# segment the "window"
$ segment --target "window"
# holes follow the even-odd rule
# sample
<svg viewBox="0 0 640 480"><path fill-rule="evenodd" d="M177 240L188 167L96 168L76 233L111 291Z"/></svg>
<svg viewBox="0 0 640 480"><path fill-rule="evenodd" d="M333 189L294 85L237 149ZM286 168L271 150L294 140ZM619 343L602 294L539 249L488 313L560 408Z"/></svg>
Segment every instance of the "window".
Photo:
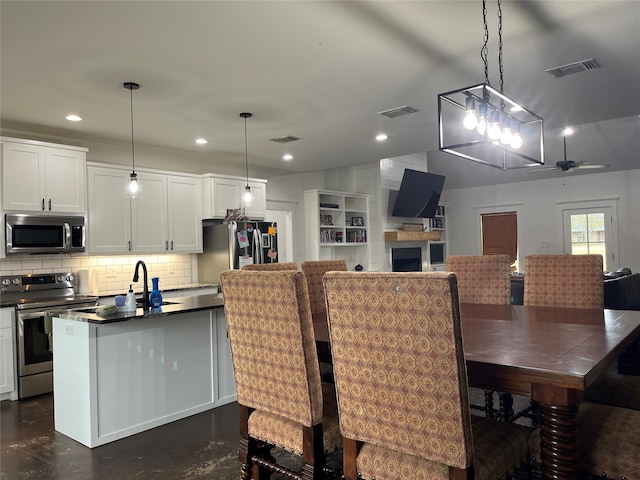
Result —
<svg viewBox="0 0 640 480"><path fill-rule="evenodd" d="M603 258L603 267L605 271L617 268L616 264L617 254L617 237L614 227L614 221L616 208L615 204L604 200L600 205L596 202L566 204L562 206L562 214L564 245L564 254L600 254Z"/></svg>
<svg viewBox="0 0 640 480"><path fill-rule="evenodd" d="M517 221L517 211L509 212L487 213L481 215L482 251L482 255L509 255L512 263L512 270L516 270L517 260L517 240L518 236Z"/></svg>

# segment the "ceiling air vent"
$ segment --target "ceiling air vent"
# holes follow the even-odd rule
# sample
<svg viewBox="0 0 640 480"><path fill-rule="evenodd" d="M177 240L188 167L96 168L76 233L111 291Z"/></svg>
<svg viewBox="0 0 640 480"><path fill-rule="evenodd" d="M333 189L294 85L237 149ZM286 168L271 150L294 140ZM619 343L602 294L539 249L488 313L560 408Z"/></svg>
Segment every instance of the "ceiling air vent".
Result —
<svg viewBox="0 0 640 480"><path fill-rule="evenodd" d="M600 67L599 63L595 59L591 58L561 66L545 70L550 75L555 78L560 78L564 76L581 72L591 70L599 69Z"/></svg>
<svg viewBox="0 0 640 480"><path fill-rule="evenodd" d="M290 135L285 135L287 136L283 136L275 138L270 139L270 141L283 144L292 142L300 140L302 138Z"/></svg>
<svg viewBox="0 0 640 480"><path fill-rule="evenodd" d="M378 114L382 115L388 118L395 118L401 116L418 112L419 110L413 107L405 105L400 107L395 108L384 111L378 112Z"/></svg>

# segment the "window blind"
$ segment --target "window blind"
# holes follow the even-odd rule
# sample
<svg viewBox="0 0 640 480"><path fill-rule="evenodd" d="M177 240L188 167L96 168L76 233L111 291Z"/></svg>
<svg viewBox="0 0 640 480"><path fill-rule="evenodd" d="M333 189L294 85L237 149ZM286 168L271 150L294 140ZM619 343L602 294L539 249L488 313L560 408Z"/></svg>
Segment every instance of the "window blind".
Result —
<svg viewBox="0 0 640 480"><path fill-rule="evenodd" d="M517 212L499 212L501 213L481 214L482 230L482 249L483 255L509 255L512 263L517 259Z"/></svg>

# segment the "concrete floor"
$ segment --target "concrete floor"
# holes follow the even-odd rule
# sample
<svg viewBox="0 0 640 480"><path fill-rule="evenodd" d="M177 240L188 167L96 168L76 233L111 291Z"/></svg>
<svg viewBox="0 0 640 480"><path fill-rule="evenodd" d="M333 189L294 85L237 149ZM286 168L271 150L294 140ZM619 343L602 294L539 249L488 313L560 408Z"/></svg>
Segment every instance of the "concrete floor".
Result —
<svg viewBox="0 0 640 480"><path fill-rule="evenodd" d="M92 449L78 443L54 430L52 394L15 402L7 401L0 402L0 479L5 480L37 479L42 480L130 480L166 479L194 480L198 479L237 480L239 476L239 465L237 454L239 442L237 404L234 403Z"/></svg>
<svg viewBox="0 0 640 480"><path fill-rule="evenodd" d="M17 401L0 401L0 480L201 480L238 480L240 476L240 464L238 459L239 435L238 410L236 402L117 441L91 449L54 430L53 407L53 394ZM277 460L295 469L300 469L302 465L299 457L274 449L272 453ZM341 462L341 450L329 456L328 465L339 469ZM271 480L283 480L288 477L274 474Z"/></svg>
<svg viewBox="0 0 640 480"><path fill-rule="evenodd" d="M53 395L49 394L20 401L0 401L0 480L201 480L238 480L240 468L238 458L239 432L237 403L233 403L117 441L91 449L54 430L53 407ZM272 453L278 460L296 468L302 467L298 457L274 449ZM470 395L472 403L483 404L483 392L473 388ZM340 469L341 451L329 456L328 465ZM273 474L272 480L281 480L287 477ZM519 406L517 398L514 407Z"/></svg>

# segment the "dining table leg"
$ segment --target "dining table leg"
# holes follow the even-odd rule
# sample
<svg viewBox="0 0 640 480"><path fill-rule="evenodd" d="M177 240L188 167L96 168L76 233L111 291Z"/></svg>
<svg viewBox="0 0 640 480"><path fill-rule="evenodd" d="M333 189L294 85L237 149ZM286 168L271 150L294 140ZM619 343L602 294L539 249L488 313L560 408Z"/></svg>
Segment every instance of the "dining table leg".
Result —
<svg viewBox="0 0 640 480"><path fill-rule="evenodd" d="M580 480L580 462L578 448L578 431L577 418L578 406L576 390L546 385L533 384L532 389L532 399L540 403L541 433L540 438L542 479L547 480Z"/></svg>

